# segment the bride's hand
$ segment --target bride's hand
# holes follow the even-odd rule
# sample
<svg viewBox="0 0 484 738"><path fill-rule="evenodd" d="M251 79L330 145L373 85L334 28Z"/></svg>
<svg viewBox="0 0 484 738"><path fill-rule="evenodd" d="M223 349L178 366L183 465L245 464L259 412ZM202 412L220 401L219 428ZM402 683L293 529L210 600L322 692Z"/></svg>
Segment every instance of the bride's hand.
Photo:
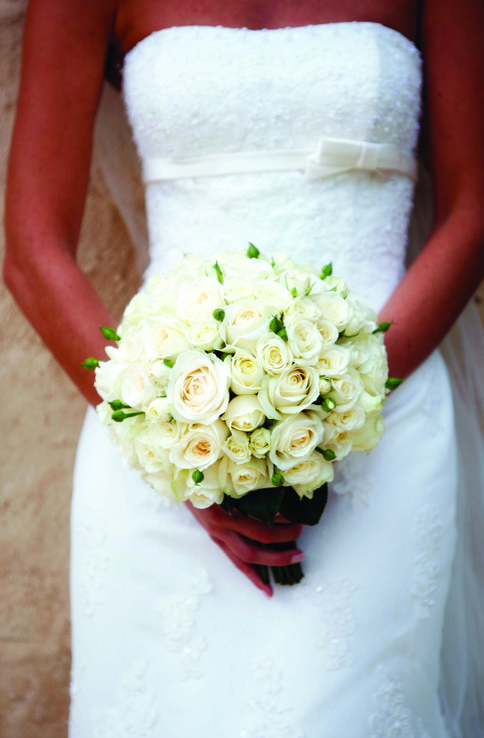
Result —
<svg viewBox="0 0 484 738"><path fill-rule="evenodd" d="M276 516L276 521L272 528L263 523L245 516L235 511L232 517L217 504L205 509L196 509L190 502L186 502L187 507L206 530L212 539L224 552L239 570L248 577L251 582L268 596L272 596L273 591L271 586L265 583L253 565L257 564L269 566L283 566L299 562L304 559L304 553L298 548L282 551L276 551L269 548L261 548L260 544L269 544L283 542L296 541L303 529L303 525L290 523L280 516Z"/></svg>

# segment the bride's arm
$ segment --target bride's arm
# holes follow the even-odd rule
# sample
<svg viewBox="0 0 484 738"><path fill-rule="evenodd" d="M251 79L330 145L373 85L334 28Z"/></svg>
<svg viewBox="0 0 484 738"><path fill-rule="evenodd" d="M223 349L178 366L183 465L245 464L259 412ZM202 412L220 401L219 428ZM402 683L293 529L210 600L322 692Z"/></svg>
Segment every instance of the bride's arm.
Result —
<svg viewBox="0 0 484 738"><path fill-rule="evenodd" d="M9 163L5 219L6 233L6 255L4 263L4 279L26 316L90 404L97 404L100 399L93 385L93 374L79 365L88 356L103 357L106 343L99 330L100 325L112 325L112 319L95 291L76 263L76 251L88 181L94 121L102 83L105 58L116 2L109 0L31 0L26 20L21 83ZM278 524L272 530L254 521L231 518L219 508L194 512L198 520L227 555L259 588L270 594L272 589L264 583L250 564L283 565L302 553L296 548L286 552L263 551L253 540L264 543L295 540L302 526Z"/></svg>
<svg viewBox="0 0 484 738"><path fill-rule="evenodd" d="M381 312L380 319L396 321L386 337L391 376L406 377L437 347L479 285L484 276L484 50L483 44L484 6L481 0L425 0L423 27L426 116L435 206L435 223L433 231L424 249Z"/></svg>
<svg viewBox="0 0 484 738"><path fill-rule="evenodd" d="M101 300L76 264L75 258L88 180L94 120L102 84L105 58L115 7L113 0L31 0L26 17L21 81L8 170L5 218L6 248L4 279L28 319L88 401L94 403L99 401L91 373L79 366L88 355L104 356L105 341L99 330L99 325L111 325L111 319Z"/></svg>

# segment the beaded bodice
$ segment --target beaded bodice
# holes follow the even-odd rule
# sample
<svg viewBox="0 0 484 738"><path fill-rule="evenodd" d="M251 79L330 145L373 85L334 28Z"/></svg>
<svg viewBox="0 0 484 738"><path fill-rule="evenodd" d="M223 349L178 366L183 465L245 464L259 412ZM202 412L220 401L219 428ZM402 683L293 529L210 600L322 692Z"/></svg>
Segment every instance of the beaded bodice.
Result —
<svg viewBox="0 0 484 738"><path fill-rule="evenodd" d="M411 155L417 142L421 79L420 58L416 47L398 32L376 23L353 22L270 30L256 30L190 26L159 30L143 40L125 57L124 96L141 159L157 157L177 160L208 155L278 150L314 149L322 136L397 145L404 154ZM198 251L206 253L225 248L244 248L250 240L266 253L288 252L301 261L321 264L332 260L335 272L368 297L377 309L382 305L402 275L413 183L405 174L351 171L309 181L302 171L267 171L183 178L147 184L146 199L152 261L149 272L166 269L185 252Z"/></svg>

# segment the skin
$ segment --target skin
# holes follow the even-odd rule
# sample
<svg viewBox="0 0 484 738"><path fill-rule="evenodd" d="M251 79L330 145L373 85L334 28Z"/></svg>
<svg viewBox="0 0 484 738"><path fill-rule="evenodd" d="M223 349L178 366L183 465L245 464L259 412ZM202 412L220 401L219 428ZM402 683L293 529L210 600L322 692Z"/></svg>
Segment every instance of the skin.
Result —
<svg viewBox="0 0 484 738"><path fill-rule="evenodd" d="M91 373L79 367L85 356L103 356L105 342L97 327L114 324L104 305L76 264L76 252L88 180L94 120L101 88L107 47L110 42L123 55L150 32L172 25L216 25L268 28L355 20L379 22L397 30L411 39L421 38L425 62L425 103L423 140L434 183L435 227L421 255L407 273L381 312L380 319L396 322L386 337L391 376L406 377L437 347L482 280L484 273L484 101L482 93L484 6L481 0L426 0L421 13L421 27L417 29L418 9L415 0L327 0L282 0L278 2L229 0L186 1L164 4L150 0L31 0L26 20L21 85L8 172L5 225L7 246L3 277L28 319L89 402L99 402ZM189 508L234 564L270 597L272 589L261 581L251 564L282 565L305 556L298 548L284 553L261 549L256 543L296 540L302 528L279 519L272 530L254 520L229 516L216 506L203 511Z"/></svg>

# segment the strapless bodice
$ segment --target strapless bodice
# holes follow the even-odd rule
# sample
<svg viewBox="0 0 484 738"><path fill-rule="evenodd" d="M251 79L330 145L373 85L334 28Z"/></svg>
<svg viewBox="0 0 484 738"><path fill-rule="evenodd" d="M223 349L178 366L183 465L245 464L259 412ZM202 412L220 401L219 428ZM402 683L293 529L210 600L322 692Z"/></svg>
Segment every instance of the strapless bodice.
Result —
<svg viewBox="0 0 484 738"><path fill-rule="evenodd" d="M421 79L420 56L414 44L394 30L375 23L352 22L270 30L258 30L189 26L159 30L143 40L126 56L124 72L124 98L141 159L161 158L176 160L211 155L280 150L314 150L322 136L397 145L404 155L412 155L417 141ZM309 181L302 171L268 171L193 177L150 183L145 190L152 262L148 273L165 269L186 252L210 253L224 248L244 248L250 240L266 253L288 252L301 261L319 264L332 260L335 270L379 308L402 276L413 183L405 174L352 171Z"/></svg>

